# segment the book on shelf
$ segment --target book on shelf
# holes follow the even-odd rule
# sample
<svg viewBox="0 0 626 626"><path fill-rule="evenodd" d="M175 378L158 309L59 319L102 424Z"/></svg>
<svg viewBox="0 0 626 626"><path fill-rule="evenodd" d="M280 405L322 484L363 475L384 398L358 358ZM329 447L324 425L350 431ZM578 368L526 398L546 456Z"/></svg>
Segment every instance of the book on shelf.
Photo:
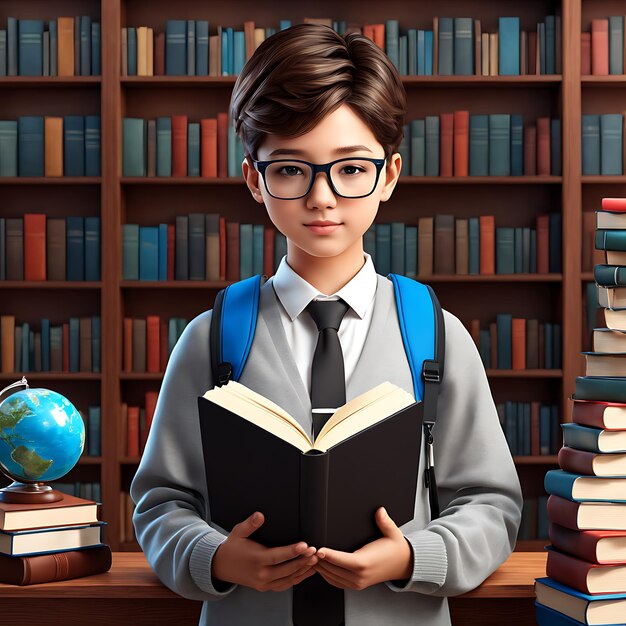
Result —
<svg viewBox="0 0 626 626"><path fill-rule="evenodd" d="M399 527L413 518L421 440L423 404L415 401L412 395L389 382L385 382L356 397L334 411L314 441L293 416L264 396L235 381L229 381L225 386L213 388L198 398L198 405L208 493L211 503L211 521L227 531L257 510L263 512L266 521L251 537L269 547L303 540L312 545L326 545L339 550L352 551L381 536L373 514L382 505ZM397 486L390 492L385 478L394 474Z"/></svg>

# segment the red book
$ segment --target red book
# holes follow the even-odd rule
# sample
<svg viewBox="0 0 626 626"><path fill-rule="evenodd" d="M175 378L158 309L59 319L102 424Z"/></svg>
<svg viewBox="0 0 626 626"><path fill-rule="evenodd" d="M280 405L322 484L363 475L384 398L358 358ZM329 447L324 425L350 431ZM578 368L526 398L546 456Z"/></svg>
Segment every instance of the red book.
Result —
<svg viewBox="0 0 626 626"><path fill-rule="evenodd" d="M535 31L529 31L527 36L528 40L527 48L528 58L527 73L531 75L537 74L536 65L537 32Z"/></svg>
<svg viewBox="0 0 626 626"><path fill-rule="evenodd" d="M541 117L536 119L537 133L537 176L550 175L550 118L546 117Z"/></svg>
<svg viewBox="0 0 626 626"><path fill-rule="evenodd" d="M440 113L440 176L451 177L453 174L453 143L454 121L454 113Z"/></svg>
<svg viewBox="0 0 626 626"><path fill-rule="evenodd" d="M538 215L536 221L537 253L537 273L549 273L549 215Z"/></svg>
<svg viewBox="0 0 626 626"><path fill-rule="evenodd" d="M188 124L188 117L185 115L171 115L172 131L172 177L187 177L187 162L188 150L187 146Z"/></svg>
<svg viewBox="0 0 626 626"><path fill-rule="evenodd" d="M154 43L154 76L161 76L165 75L165 32L160 32L155 36Z"/></svg>
<svg viewBox="0 0 626 626"><path fill-rule="evenodd" d="M602 198L601 207L603 211L620 212L626 212L626 198Z"/></svg>
<svg viewBox="0 0 626 626"><path fill-rule="evenodd" d="M609 23L608 18L591 19L591 70L593 75L609 75Z"/></svg>
<svg viewBox="0 0 626 626"><path fill-rule="evenodd" d="M517 370L521 370L526 369L526 319L522 318L512 318L512 369Z"/></svg>
<svg viewBox="0 0 626 626"><path fill-rule="evenodd" d="M145 392L145 407L146 429L146 437L149 432L152 423L158 397L158 392L151 390Z"/></svg>
<svg viewBox="0 0 626 626"><path fill-rule="evenodd" d="M175 262L175 224L167 224L167 278L169 281L174 280Z"/></svg>
<svg viewBox="0 0 626 626"><path fill-rule="evenodd" d="M480 274L495 274L495 216L485 215L481 215L479 218L480 254Z"/></svg>
<svg viewBox="0 0 626 626"><path fill-rule="evenodd" d="M200 119L201 131L201 177L217 177L217 118Z"/></svg>
<svg viewBox="0 0 626 626"><path fill-rule="evenodd" d="M24 279L28 281L46 281L46 214L39 214L25 213L23 217L24 239Z"/></svg>
<svg viewBox="0 0 626 626"><path fill-rule="evenodd" d="M536 165L536 126L528 126L524 128L524 175L529 176L534 176L537 174Z"/></svg>
<svg viewBox="0 0 626 626"><path fill-rule="evenodd" d="M224 178L227 177L228 149L228 139L227 135L228 131L228 113L222 112L217 114L217 165L218 177Z"/></svg>
<svg viewBox="0 0 626 626"><path fill-rule="evenodd" d="M626 429L626 404L598 401L574 400L572 422L584 425L609 430L621 430Z"/></svg>
<svg viewBox="0 0 626 626"><path fill-rule="evenodd" d="M548 552L546 567L547 576L586 594L626 593L626 565L602 565L586 561L558 551L551 548Z"/></svg>
<svg viewBox="0 0 626 626"><path fill-rule="evenodd" d="M581 75L591 75L591 33L587 32L583 32L581 35Z"/></svg>
<svg viewBox="0 0 626 626"><path fill-rule="evenodd" d="M626 531L591 530L577 531L555 524L549 523L549 538L554 547L560 551L592 563L603 564L626 564ZM625 558L615 559L615 555L625 555ZM609 543L602 540L609 539Z"/></svg>
<svg viewBox="0 0 626 626"><path fill-rule="evenodd" d="M575 530L626 530L626 504L613 502L576 502L551 494L548 498L546 507L548 518L553 523Z"/></svg>
<svg viewBox="0 0 626 626"><path fill-rule="evenodd" d="M454 155L454 176L468 176L469 146L469 111L455 111L453 124L454 142L453 157Z"/></svg>
<svg viewBox="0 0 626 626"><path fill-rule="evenodd" d="M557 460L560 468L570 472L590 476L623 476L626 471L622 469L626 464L626 454L622 453L599 453L591 451L582 450L567 446L562 446L559 451ZM610 466L613 462L613 468Z"/></svg>
<svg viewBox="0 0 626 626"><path fill-rule="evenodd" d="M264 234L264 254L263 273L270 278L274 273L274 250L275 232L273 227L265 227Z"/></svg>
<svg viewBox="0 0 626 626"><path fill-rule="evenodd" d="M160 373L160 357L159 353L160 343L160 320L159 316L153 315L148 315L146 319L147 335L147 372L152 373Z"/></svg>

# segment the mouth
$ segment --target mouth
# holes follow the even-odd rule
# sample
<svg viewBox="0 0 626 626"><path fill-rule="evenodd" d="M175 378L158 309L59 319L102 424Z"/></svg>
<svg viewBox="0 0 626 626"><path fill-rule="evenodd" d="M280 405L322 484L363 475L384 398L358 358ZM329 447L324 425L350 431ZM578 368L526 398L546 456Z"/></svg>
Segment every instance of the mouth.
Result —
<svg viewBox="0 0 626 626"><path fill-rule="evenodd" d="M339 223L327 222L325 223L319 223L305 224L305 227L311 231L317 234L329 234L333 232L337 229L343 224Z"/></svg>

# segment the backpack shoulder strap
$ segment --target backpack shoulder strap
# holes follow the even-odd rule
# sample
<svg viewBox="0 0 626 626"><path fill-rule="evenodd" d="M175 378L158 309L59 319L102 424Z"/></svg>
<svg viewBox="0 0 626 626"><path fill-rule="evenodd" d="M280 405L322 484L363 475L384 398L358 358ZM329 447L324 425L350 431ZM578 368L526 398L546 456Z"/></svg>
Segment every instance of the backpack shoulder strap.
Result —
<svg viewBox="0 0 626 626"><path fill-rule="evenodd" d="M394 286L398 318L404 345L411 371L416 399L421 399L424 404L424 431L427 449L425 479L425 485L429 490L429 498L431 510L431 520L440 517L434 468L433 435L432 431L436 421L438 394L444 371L445 349L445 329L442 310L439 301L431 287L414 280L398 274L388 274Z"/></svg>
<svg viewBox="0 0 626 626"><path fill-rule="evenodd" d="M211 318L210 333L210 347L211 363L214 385L221 386L231 379L239 380L246 362L254 336L256 328L260 291L260 287L267 277L259 274L234 283L219 291L216 297Z"/></svg>

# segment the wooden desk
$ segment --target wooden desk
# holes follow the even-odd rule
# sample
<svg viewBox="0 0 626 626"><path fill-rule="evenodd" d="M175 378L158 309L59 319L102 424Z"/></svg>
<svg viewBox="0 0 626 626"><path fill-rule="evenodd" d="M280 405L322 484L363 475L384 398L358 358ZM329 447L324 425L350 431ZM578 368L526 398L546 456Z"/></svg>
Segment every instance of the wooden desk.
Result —
<svg viewBox="0 0 626 626"><path fill-rule="evenodd" d="M142 552L114 553L112 568L108 573L65 581L24 587L0 584L0 614L4 624L84 626L108 626L170 624L178 626L197 626L202 603L181 598L164 586L152 572ZM525 626L534 624L534 578L545 576L546 552L514 552L506 562L478 588L464 595L449 598L453 626L500 626L505 623L509 626Z"/></svg>

